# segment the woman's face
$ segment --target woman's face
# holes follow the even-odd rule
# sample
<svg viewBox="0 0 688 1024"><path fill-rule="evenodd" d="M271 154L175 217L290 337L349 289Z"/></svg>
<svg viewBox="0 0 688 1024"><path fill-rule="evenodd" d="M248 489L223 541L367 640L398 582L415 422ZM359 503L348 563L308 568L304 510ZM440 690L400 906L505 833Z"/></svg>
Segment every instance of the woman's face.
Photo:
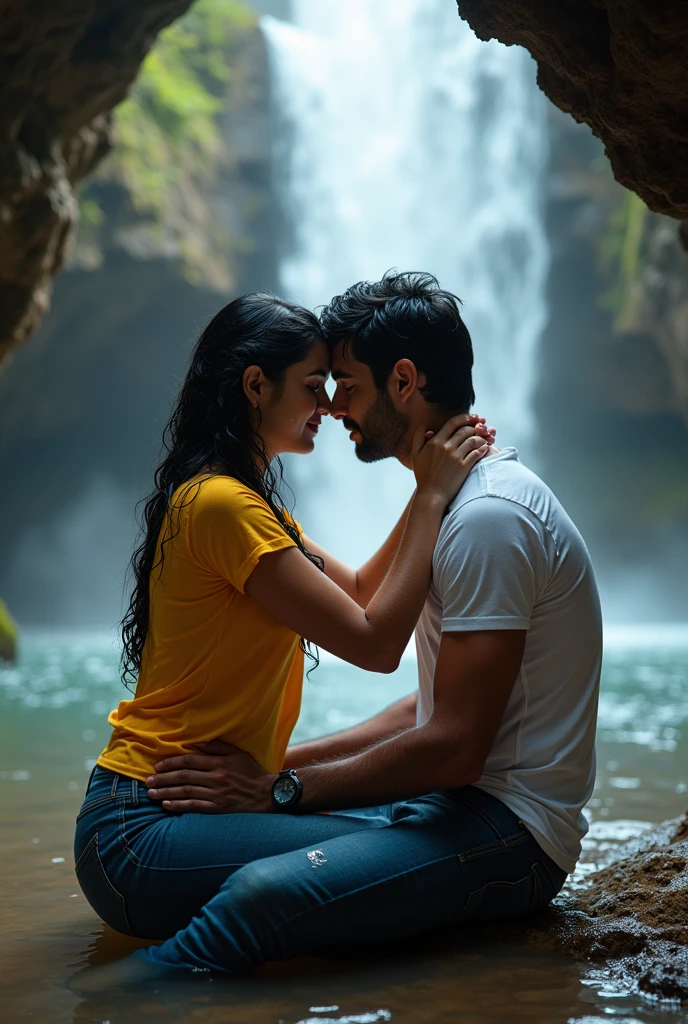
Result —
<svg viewBox="0 0 688 1024"><path fill-rule="evenodd" d="M264 386L260 402L260 423L258 430L266 445L270 457L286 453L307 454L314 450L314 442L322 417L331 411L331 402L325 390L325 383L329 375L330 361L329 350L323 341L317 341L305 359L289 367L281 384Z"/></svg>

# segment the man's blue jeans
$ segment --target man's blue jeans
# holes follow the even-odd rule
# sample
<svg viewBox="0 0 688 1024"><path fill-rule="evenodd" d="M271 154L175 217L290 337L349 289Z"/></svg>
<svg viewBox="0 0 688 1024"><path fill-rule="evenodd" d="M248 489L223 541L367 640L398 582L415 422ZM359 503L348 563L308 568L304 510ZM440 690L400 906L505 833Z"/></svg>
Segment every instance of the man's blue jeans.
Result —
<svg viewBox="0 0 688 1024"><path fill-rule="evenodd" d="M437 927L525 914L546 906L562 887L566 874L548 857L514 814L499 801L474 786L431 794L385 807L327 814L293 815L253 814L172 814L148 798L144 784L96 767L78 818L75 842L76 873L87 900L103 920L121 933L167 941L144 954L162 965L239 973L265 962L305 954L327 946L392 941Z"/></svg>

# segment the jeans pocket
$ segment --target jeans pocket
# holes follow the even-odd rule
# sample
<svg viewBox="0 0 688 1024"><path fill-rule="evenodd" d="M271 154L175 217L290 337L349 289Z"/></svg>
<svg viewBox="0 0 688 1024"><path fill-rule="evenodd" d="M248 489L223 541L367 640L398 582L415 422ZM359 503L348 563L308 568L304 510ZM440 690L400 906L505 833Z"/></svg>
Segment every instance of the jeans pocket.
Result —
<svg viewBox="0 0 688 1024"><path fill-rule="evenodd" d="M471 891L454 923L461 923L473 920L484 922L527 914L543 905L543 887L539 876L536 872L537 865L533 864L527 874L522 878L515 881L508 881L504 879L492 879L485 884Z"/></svg>
<svg viewBox="0 0 688 1024"><path fill-rule="evenodd" d="M81 888L88 902L105 923L117 931L130 936L134 934L128 920L124 898L114 886L108 877L101 859L98 846L99 836L97 830L84 849L76 864L76 874Z"/></svg>

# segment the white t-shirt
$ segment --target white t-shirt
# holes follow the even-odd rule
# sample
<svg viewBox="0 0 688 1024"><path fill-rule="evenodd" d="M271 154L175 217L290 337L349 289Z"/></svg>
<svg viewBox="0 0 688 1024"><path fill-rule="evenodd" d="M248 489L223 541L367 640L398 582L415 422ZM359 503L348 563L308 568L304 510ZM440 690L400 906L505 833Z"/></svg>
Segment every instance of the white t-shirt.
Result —
<svg viewBox="0 0 688 1024"><path fill-rule="evenodd" d="M419 673L418 725L425 723L432 713L434 672L442 632L512 629L527 630L524 658L478 786L502 801L523 821L545 852L566 872L573 872L588 824L581 810L591 796L595 773L595 734L602 647L602 627L598 593L589 555L580 534L550 489L520 462L515 448L508 448L477 463L444 518L433 557L433 584L416 630Z"/></svg>

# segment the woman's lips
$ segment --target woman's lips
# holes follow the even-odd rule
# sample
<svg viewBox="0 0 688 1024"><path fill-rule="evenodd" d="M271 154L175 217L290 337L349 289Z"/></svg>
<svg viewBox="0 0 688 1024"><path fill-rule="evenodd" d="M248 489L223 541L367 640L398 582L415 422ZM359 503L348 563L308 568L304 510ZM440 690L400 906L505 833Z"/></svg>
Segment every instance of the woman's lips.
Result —
<svg viewBox="0 0 688 1024"><path fill-rule="evenodd" d="M318 434L319 425L321 424L309 421L306 425L314 434Z"/></svg>

